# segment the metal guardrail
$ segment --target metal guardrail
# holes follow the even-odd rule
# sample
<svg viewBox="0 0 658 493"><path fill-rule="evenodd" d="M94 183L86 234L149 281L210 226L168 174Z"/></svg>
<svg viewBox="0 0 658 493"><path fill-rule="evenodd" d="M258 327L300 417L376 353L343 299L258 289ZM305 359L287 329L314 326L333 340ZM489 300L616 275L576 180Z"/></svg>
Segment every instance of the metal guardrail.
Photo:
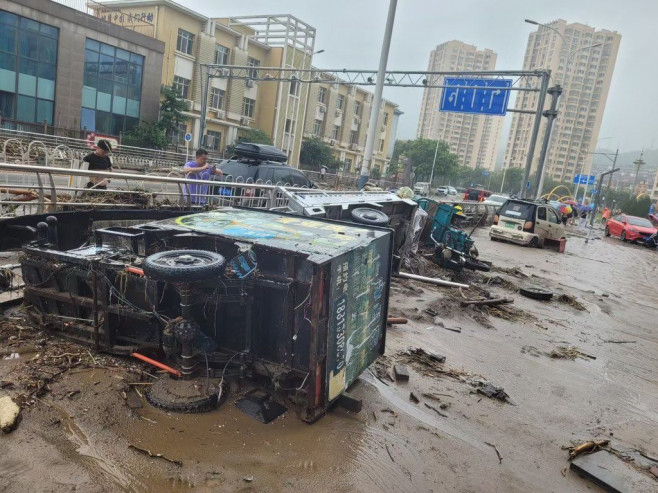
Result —
<svg viewBox="0 0 658 493"><path fill-rule="evenodd" d="M283 184L260 183L251 181L234 180L229 177L222 180L199 180L175 177L167 177L144 174L97 171L5 163L0 163L0 173L6 174L6 187L0 187L0 207L4 217L9 212L16 216L16 209L22 207L23 214L54 212L64 207L139 207L138 198L142 207L156 207L167 205L185 209L235 205L263 209L288 209L287 188L301 190L297 187L287 187ZM125 181L126 185L135 184L134 188L125 190L117 189L104 190L74 186L73 177L94 177ZM108 198L118 194L124 194L130 202L126 204ZM31 198L27 201L9 200L6 195L22 195ZM67 184L57 184L55 177L68 177ZM10 176L22 178L23 183L10 183ZM189 185L197 185L196 193L190 193ZM146 184L160 186L159 190L154 188L148 189ZM33 177L34 181L25 183L25 177ZM69 198L64 199L64 192L70 192ZM76 193L80 201L73 200ZM171 197L176 200L166 202ZM100 196L105 199L96 201Z"/></svg>

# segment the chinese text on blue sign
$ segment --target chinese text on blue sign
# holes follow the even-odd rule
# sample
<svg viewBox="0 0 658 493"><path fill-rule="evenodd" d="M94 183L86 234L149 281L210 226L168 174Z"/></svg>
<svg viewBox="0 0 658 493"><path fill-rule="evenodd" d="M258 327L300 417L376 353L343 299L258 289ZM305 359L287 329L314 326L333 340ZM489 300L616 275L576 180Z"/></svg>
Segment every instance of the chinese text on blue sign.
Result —
<svg viewBox="0 0 658 493"><path fill-rule="evenodd" d="M459 78L444 78L444 85L448 87L443 89L439 111L481 114L505 116L510 93L509 89L512 85L512 79L481 79Z"/></svg>

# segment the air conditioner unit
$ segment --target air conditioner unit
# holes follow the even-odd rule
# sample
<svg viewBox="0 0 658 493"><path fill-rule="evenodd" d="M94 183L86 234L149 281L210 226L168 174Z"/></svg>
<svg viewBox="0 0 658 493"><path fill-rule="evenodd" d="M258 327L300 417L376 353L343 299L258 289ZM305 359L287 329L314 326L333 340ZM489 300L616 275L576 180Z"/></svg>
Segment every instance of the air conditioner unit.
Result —
<svg viewBox="0 0 658 493"><path fill-rule="evenodd" d="M251 124L251 119L247 117L242 117L240 120L240 124L244 126L250 126Z"/></svg>
<svg viewBox="0 0 658 493"><path fill-rule="evenodd" d="M354 118L354 122L355 124L359 124L361 121L360 117L356 116Z"/></svg>
<svg viewBox="0 0 658 493"><path fill-rule="evenodd" d="M219 110L219 109L215 111L215 114L218 119L223 119L226 117L226 113L225 110Z"/></svg>
<svg viewBox="0 0 658 493"><path fill-rule="evenodd" d="M254 80L252 79L247 79L246 82L246 87L249 88L253 88L255 84Z"/></svg>
<svg viewBox="0 0 658 493"><path fill-rule="evenodd" d="M357 150L357 144L355 143L351 143L349 147L351 151L352 150Z"/></svg>
<svg viewBox="0 0 658 493"><path fill-rule="evenodd" d="M338 109L337 109L335 113L336 118L337 117L340 117L342 115L342 111Z"/></svg>
<svg viewBox="0 0 658 493"><path fill-rule="evenodd" d="M319 112L323 114L326 113L326 107L322 106L319 106Z"/></svg>
<svg viewBox="0 0 658 493"><path fill-rule="evenodd" d="M331 139L329 141L329 146L333 146L331 147L335 146L335 140Z"/></svg>

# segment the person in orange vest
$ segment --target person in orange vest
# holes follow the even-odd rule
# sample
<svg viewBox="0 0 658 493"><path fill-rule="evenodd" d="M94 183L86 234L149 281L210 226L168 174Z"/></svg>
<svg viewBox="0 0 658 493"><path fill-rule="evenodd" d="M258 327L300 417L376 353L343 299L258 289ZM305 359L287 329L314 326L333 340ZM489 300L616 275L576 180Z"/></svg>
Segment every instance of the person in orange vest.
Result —
<svg viewBox="0 0 658 493"><path fill-rule="evenodd" d="M606 207L605 207L602 212L602 224L605 224L609 219L611 211Z"/></svg>

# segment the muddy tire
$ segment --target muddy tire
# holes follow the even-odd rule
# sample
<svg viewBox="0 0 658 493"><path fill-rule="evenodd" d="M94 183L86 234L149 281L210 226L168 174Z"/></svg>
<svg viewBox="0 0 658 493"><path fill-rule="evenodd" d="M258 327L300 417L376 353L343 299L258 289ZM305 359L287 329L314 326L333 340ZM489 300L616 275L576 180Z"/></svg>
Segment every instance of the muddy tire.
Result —
<svg viewBox="0 0 658 493"><path fill-rule="evenodd" d="M519 287L519 293L524 296L533 299L546 301L550 300L553 296L553 292L542 288L536 287Z"/></svg>
<svg viewBox="0 0 658 493"><path fill-rule="evenodd" d="M162 377L149 387L146 393L146 400L153 406L170 412L187 413L198 413L210 411L216 408L219 403L217 393L208 394L204 392L195 390L195 383L197 388L205 388L205 379L199 379L203 381L189 380L177 380L167 377ZM222 393L222 402L225 398L227 393L226 387Z"/></svg>
<svg viewBox="0 0 658 493"><path fill-rule="evenodd" d="M627 242L626 231L622 231L621 236L621 241L623 242Z"/></svg>
<svg viewBox="0 0 658 493"><path fill-rule="evenodd" d="M217 278L224 272L226 265L224 257L213 252L198 250L174 250L156 253L146 258L143 267L145 275L149 278L169 282L189 282Z"/></svg>
<svg viewBox="0 0 658 493"><path fill-rule="evenodd" d="M604 235L607 237L611 236L610 235L610 231L608 226L606 224L606 226L604 230Z"/></svg>
<svg viewBox="0 0 658 493"><path fill-rule="evenodd" d="M372 208L361 207L352 210L351 213L352 220L356 223L374 226L387 226L390 220L389 216L383 212Z"/></svg>
<svg viewBox="0 0 658 493"><path fill-rule="evenodd" d="M465 263L464 267L471 270L475 270L485 272L489 272L491 268L489 264L472 258L466 257L465 259Z"/></svg>
<svg viewBox="0 0 658 493"><path fill-rule="evenodd" d="M540 245L539 238L535 236L535 237L532 238L528 244L528 247L533 248L540 248Z"/></svg>

